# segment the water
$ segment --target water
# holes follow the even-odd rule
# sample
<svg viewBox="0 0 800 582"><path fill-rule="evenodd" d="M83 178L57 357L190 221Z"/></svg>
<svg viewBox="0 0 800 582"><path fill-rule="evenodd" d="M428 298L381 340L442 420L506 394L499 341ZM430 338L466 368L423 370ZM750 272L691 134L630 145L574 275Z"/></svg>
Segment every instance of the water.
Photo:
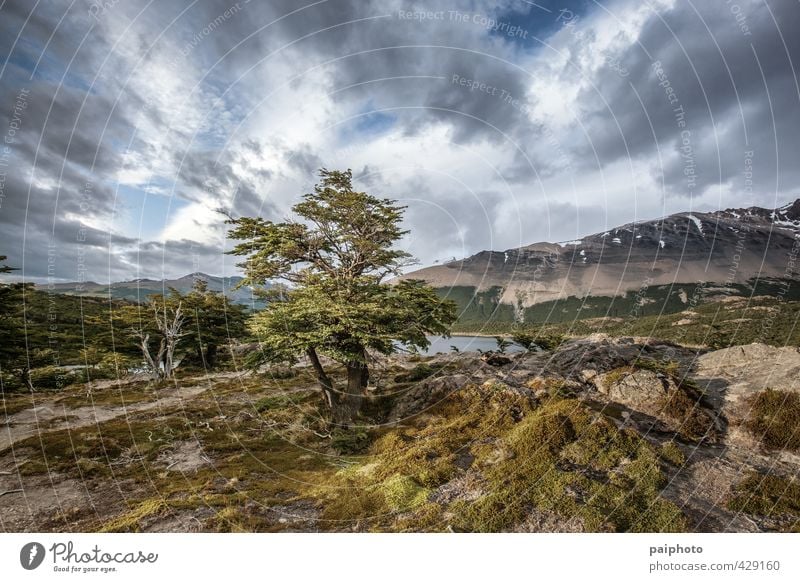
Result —
<svg viewBox="0 0 800 582"><path fill-rule="evenodd" d="M452 352L451 346L456 346L460 352L471 352L497 350L497 342L493 337L475 336L453 336L446 338L435 336L428 336L428 339L431 343L428 349L420 352L428 355L432 355ZM520 346L513 344L507 348L506 352L518 352L523 350Z"/></svg>

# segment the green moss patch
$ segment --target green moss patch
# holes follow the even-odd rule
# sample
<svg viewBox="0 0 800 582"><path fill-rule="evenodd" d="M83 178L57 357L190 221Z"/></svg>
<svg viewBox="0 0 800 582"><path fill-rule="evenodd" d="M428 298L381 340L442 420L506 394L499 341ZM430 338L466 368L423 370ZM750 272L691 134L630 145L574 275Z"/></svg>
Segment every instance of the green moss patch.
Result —
<svg viewBox="0 0 800 582"><path fill-rule="evenodd" d="M781 530L800 532L800 481L782 476L751 472L735 487L732 495L728 502L729 509L754 515L780 518Z"/></svg>
<svg viewBox="0 0 800 582"><path fill-rule="evenodd" d="M800 393L768 389L754 395L749 400L750 410L744 424L748 431L763 443L767 448L795 451L800 450Z"/></svg>

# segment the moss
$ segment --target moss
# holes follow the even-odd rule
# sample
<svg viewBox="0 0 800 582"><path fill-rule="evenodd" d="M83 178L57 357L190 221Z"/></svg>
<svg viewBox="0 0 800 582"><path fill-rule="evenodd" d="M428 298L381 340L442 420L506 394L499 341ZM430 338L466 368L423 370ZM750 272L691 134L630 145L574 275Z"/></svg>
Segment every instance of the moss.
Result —
<svg viewBox="0 0 800 582"><path fill-rule="evenodd" d="M389 508L396 511L405 511L422 505L426 501L430 491L416 482L413 478L402 475L396 475L383 483L382 488L386 502Z"/></svg>
<svg viewBox="0 0 800 582"><path fill-rule="evenodd" d="M427 502L422 504L412 513L407 513L398 517L394 530L400 532L420 533L421 532L441 532L448 531L448 518L442 505L432 502Z"/></svg>
<svg viewBox="0 0 800 582"><path fill-rule="evenodd" d="M82 457L77 460L76 465L80 473L83 478L96 477L96 476L109 474L108 466L95 460Z"/></svg>
<svg viewBox="0 0 800 582"><path fill-rule="evenodd" d="M227 505L218 510L208 521L206 525L215 532L228 533L241 533L271 531L278 531L286 527L282 524L277 524L256 512L253 507L243 502L236 505Z"/></svg>
<svg viewBox="0 0 800 582"><path fill-rule="evenodd" d="M781 390L767 389L756 394L749 399L750 410L744 424L748 431L761 441L767 448L794 451L800 450L800 409L800 394Z"/></svg>
<svg viewBox="0 0 800 582"><path fill-rule="evenodd" d="M100 533L123 532L140 532L141 522L146 518L160 514L168 510L168 506L162 497L144 500L134 508L106 523L98 530Z"/></svg>
<svg viewBox="0 0 800 582"><path fill-rule="evenodd" d="M152 382L148 381L124 382L117 386L92 391L88 394L85 386L71 388L62 392L63 396L58 397L57 403L60 407L75 408L87 406L127 406L138 403L156 401L158 394L153 388Z"/></svg>
<svg viewBox="0 0 800 582"><path fill-rule="evenodd" d="M634 368L648 370L674 378L678 378L679 375L680 365L677 361L671 360L658 360L650 358L637 358L633 363Z"/></svg>
<svg viewBox="0 0 800 582"><path fill-rule="evenodd" d="M429 411L427 424L390 430L379 436L369 450L371 463L345 469L323 487L319 487L315 493L321 500L324 508L323 515L328 519L359 521L369 519L375 528L382 522L383 516L404 505L410 510L424 503L428 491L449 481L463 470L459 465L458 460L470 457L470 447L499 437L517 424L519 420L533 410L533 404L525 398L510 391L501 385L488 384L481 386L469 386L452 395ZM391 492L387 498L386 491L394 492L398 490L406 492L398 497Z"/></svg>
<svg viewBox="0 0 800 582"><path fill-rule="evenodd" d="M607 387L611 387L619 382L624 378L635 372L635 368L631 366L623 366L611 370L604 375L602 380L604 385Z"/></svg>
<svg viewBox="0 0 800 582"><path fill-rule="evenodd" d="M258 412L263 412L286 408L293 407L295 403L294 399L290 395L281 394L279 395L272 395L261 398L253 405Z"/></svg>
<svg viewBox="0 0 800 582"><path fill-rule="evenodd" d="M360 480L350 479L346 480L336 479L339 486L334 489L319 490L314 494L323 500L322 519L326 521L339 522L350 522L374 518L389 513L385 495L377 486L364 486Z"/></svg>
<svg viewBox="0 0 800 582"><path fill-rule="evenodd" d="M682 467L686 462L686 457L679 447L672 441L669 441L662 444L659 451L661 458L675 466Z"/></svg>
<svg viewBox="0 0 800 582"><path fill-rule="evenodd" d="M782 530L789 531L797 531L800 526L800 482L795 478L755 472L750 472L734 489L732 495L727 504L729 509L754 515L781 518Z"/></svg>
<svg viewBox="0 0 800 582"><path fill-rule="evenodd" d="M671 391L664 401L662 407L663 413L677 421L678 425L678 434L685 439L696 442L715 435L715 428L713 420L706 414L701 406L702 397L681 385L678 389Z"/></svg>
<svg viewBox="0 0 800 582"><path fill-rule="evenodd" d="M344 455L356 454L363 451L369 446L371 439L370 433L367 427L359 426L346 429L336 428L331 434L331 447L338 453Z"/></svg>
<svg viewBox="0 0 800 582"><path fill-rule="evenodd" d="M563 517L580 519L588 531L683 531L688 523L677 507L658 496L667 479L660 468L658 455L650 445L633 432L619 430L609 422L592 414L588 408L575 400L555 400L547 403L513 429L505 440L513 453L511 457L482 469L489 484L487 494L474 501L460 501L451 506L457 528L468 531L503 531L522 521L533 508L555 512Z"/></svg>
<svg viewBox="0 0 800 582"><path fill-rule="evenodd" d="M577 465L587 466L595 470L610 470L635 454L639 443L639 438L634 432L626 430L619 430L608 420L604 417L600 417L590 422L581 434L581 438L563 448L562 457Z"/></svg>
<svg viewBox="0 0 800 582"><path fill-rule="evenodd" d="M34 404L34 397L32 394L10 395L3 393L0 397L0 420L5 420L3 416L10 416L23 410L33 408Z"/></svg>

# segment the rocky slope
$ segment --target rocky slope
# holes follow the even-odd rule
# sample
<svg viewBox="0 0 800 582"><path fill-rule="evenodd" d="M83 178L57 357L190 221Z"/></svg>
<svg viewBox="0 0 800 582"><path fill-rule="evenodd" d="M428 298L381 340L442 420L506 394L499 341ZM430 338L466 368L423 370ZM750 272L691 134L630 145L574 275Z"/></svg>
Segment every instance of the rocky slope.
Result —
<svg viewBox="0 0 800 582"><path fill-rule="evenodd" d="M464 259L407 273L404 278L424 279L436 287L469 287L479 292L501 287L500 303L523 307L567 297L616 296L645 287L681 283L698 283L745 284L753 278L797 278L797 270L788 268L789 258L800 230L800 200L775 210L754 207L706 213L680 213L656 220L631 223L574 241L555 243L537 243L503 252L483 251Z"/></svg>
<svg viewBox="0 0 800 582"><path fill-rule="evenodd" d="M556 435L566 427L557 444L544 442L551 450L550 471L560 472L549 498L531 497L527 510L508 518L500 529L519 531L674 530L703 531L797 531L800 525L800 430L795 422L800 418L800 352L794 347L778 348L757 343L714 351L697 351L666 342L642 338L613 338L600 335L568 342L555 351L511 355L497 367L474 362L469 372L442 375L417 385L400 398L392 411L392 419L408 424L434 416L449 399L459 400L478 381L488 416L501 407L521 426L536 419L537 414L554 414L561 420L549 428ZM461 498L479 502L492 492L486 476L499 464L506 472L505 486L514 487L513 480L530 478L523 468L541 453L542 443L530 442L533 448L524 453L509 446L516 428L495 439L487 429L481 446L470 445L472 453L487 445L493 450L439 489L457 489ZM624 524L618 508L595 524L594 498L613 494L606 489L622 474L631 488L626 501L649 506ZM643 459L619 444L629 435L657 451L662 461L649 466L656 488L646 499L636 499L647 487L628 471ZM775 401L772 409L764 407L765 395ZM544 484L527 484L533 491ZM443 514L453 516L449 505ZM483 522L467 521L478 528ZM619 432L607 429L610 422ZM581 436L592 435L586 443Z"/></svg>

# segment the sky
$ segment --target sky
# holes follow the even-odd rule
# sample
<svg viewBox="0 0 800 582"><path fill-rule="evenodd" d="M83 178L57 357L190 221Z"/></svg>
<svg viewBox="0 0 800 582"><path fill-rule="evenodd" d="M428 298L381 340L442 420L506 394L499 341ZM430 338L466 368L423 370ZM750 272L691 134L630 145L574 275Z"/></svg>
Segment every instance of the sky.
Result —
<svg viewBox="0 0 800 582"><path fill-rule="evenodd" d="M404 248L426 266L490 249L503 250L542 241L568 241L622 224L680 212L756 206L778 207L800 197L800 84L795 66L800 63L800 3L788 0L512 0L416 1L306 0L161 2L133 0L0 0L0 251L19 279L46 282L174 277L197 271L218 275L238 274L222 213L281 221L291 217L291 206L312 190L320 168L353 170L356 188L406 204Z"/></svg>

